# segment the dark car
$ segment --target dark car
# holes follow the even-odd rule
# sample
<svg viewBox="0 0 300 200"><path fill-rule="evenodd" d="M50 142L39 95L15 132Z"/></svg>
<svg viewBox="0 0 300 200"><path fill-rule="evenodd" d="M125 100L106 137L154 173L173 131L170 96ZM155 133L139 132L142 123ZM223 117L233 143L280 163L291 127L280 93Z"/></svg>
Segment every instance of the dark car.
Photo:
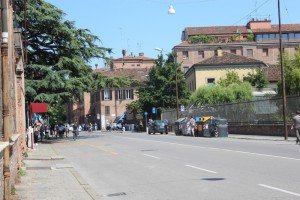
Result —
<svg viewBox="0 0 300 200"><path fill-rule="evenodd" d="M159 133L163 134L165 131L165 125L164 121L160 120L154 120L153 122L149 123L148 135L149 134L154 133L152 134Z"/></svg>

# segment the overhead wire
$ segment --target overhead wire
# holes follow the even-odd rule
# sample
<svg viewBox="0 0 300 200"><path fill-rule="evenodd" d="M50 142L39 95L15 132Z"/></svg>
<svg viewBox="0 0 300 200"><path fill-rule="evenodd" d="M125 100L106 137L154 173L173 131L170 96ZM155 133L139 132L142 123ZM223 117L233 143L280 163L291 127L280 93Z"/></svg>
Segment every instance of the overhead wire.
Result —
<svg viewBox="0 0 300 200"><path fill-rule="evenodd" d="M255 12L260 8L269 2L271 0L267 0L265 1L257 7L252 11L237 21L232 25L234 25L238 24L238 23L246 18Z"/></svg>

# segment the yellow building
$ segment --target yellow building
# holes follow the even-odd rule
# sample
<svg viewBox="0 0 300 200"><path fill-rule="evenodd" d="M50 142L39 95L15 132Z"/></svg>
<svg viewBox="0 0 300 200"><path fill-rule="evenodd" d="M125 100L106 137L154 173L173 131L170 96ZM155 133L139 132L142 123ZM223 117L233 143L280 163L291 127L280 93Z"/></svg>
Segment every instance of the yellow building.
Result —
<svg viewBox="0 0 300 200"><path fill-rule="evenodd" d="M190 91L194 91L201 86L210 85L214 84L218 82L220 78L225 78L228 71L235 71L239 76L242 81L243 77L248 75L248 73L255 73L257 69L267 68L268 67L264 62L254 59L250 58L225 52L222 52L222 50L218 50L217 54L214 56L199 63L195 64L187 71L185 75L187 84Z"/></svg>

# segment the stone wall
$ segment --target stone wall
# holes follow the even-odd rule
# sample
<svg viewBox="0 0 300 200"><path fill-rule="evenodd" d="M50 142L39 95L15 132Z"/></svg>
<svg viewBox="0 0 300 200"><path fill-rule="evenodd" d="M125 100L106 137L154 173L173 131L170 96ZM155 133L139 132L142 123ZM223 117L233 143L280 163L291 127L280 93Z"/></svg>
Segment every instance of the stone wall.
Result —
<svg viewBox="0 0 300 200"><path fill-rule="evenodd" d="M3 200L4 192L4 179L3 172L4 156L4 152L5 148L10 144L7 142L0 142L0 200Z"/></svg>
<svg viewBox="0 0 300 200"><path fill-rule="evenodd" d="M230 125L228 126L228 130L229 134L233 134L252 135L273 136L284 136L284 129L283 125L279 125L273 124L275 125L269 124L255 124L253 125ZM288 135L291 136L295 136L293 129L292 131L290 125L288 125Z"/></svg>
<svg viewBox="0 0 300 200"><path fill-rule="evenodd" d="M11 185L15 185L15 182L17 178L19 168L21 164L21 149L19 148L20 144L20 138L18 134L11 136L10 149L10 177Z"/></svg>

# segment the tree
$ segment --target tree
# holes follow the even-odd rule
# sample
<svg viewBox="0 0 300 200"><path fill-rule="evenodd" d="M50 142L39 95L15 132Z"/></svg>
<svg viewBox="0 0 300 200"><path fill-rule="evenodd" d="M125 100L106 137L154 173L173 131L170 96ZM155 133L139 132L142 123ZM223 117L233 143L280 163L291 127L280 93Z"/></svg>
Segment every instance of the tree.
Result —
<svg viewBox="0 0 300 200"><path fill-rule="evenodd" d="M260 89L265 88L268 83L266 76L263 71L262 69L258 69L257 68L256 73L248 73L248 75L243 78L243 80L249 82L252 86L257 88Z"/></svg>
<svg viewBox="0 0 300 200"><path fill-rule="evenodd" d="M106 53L110 52L110 49L101 47L96 44L100 39L91 33L88 29L75 28L75 23L64 19L64 12L43 0L15 0L14 3L16 15L16 22L21 29L23 36L28 57L25 73L26 97L29 102L34 101L47 102L53 104L61 105L72 102L81 97L83 92L91 90L93 81L92 70L87 63L93 58L106 58ZM26 16L24 12L26 6L26 12ZM26 17L26 22L23 22Z"/></svg>
<svg viewBox="0 0 300 200"><path fill-rule="evenodd" d="M235 83L240 84L242 82L239 77L237 73L234 71L229 71L226 73L226 77L224 78L220 78L220 80L218 82L219 85L223 87L226 87L230 85L231 84Z"/></svg>
<svg viewBox="0 0 300 200"><path fill-rule="evenodd" d="M162 55L158 56L158 58L155 64L149 73L148 79L142 84L138 87L138 91L139 101L132 103L135 105L129 106L135 108L138 112L145 111L151 114L151 108L156 107L160 113L164 109L176 108L176 74L177 76L179 104L186 105L187 101L189 97L189 93L185 81L184 74L180 69L180 65L174 62L175 56L170 54L166 60L164 60Z"/></svg>
<svg viewBox="0 0 300 200"><path fill-rule="evenodd" d="M295 53L294 57L290 57L288 54L284 54L283 57L283 62L285 77L285 84L286 94L289 95L300 95L300 50L299 50ZM282 83L283 82L279 81L278 86L278 94L282 95Z"/></svg>
<svg viewBox="0 0 300 200"><path fill-rule="evenodd" d="M190 104L198 106L203 105L213 105L215 104L226 103L244 101L248 101L253 99L251 86L249 83L245 82L240 84L234 83L226 87L220 85L208 86L204 86L199 88L191 95L190 100Z"/></svg>
<svg viewBox="0 0 300 200"><path fill-rule="evenodd" d="M217 85L209 86L204 86L197 89L191 96L189 100L189 104L198 106L202 105L210 105L224 103L234 102L241 101L245 101L252 100L253 98L251 85L247 82L242 83L238 76L236 72L232 71L228 71L225 78L222 78L219 80Z"/></svg>

